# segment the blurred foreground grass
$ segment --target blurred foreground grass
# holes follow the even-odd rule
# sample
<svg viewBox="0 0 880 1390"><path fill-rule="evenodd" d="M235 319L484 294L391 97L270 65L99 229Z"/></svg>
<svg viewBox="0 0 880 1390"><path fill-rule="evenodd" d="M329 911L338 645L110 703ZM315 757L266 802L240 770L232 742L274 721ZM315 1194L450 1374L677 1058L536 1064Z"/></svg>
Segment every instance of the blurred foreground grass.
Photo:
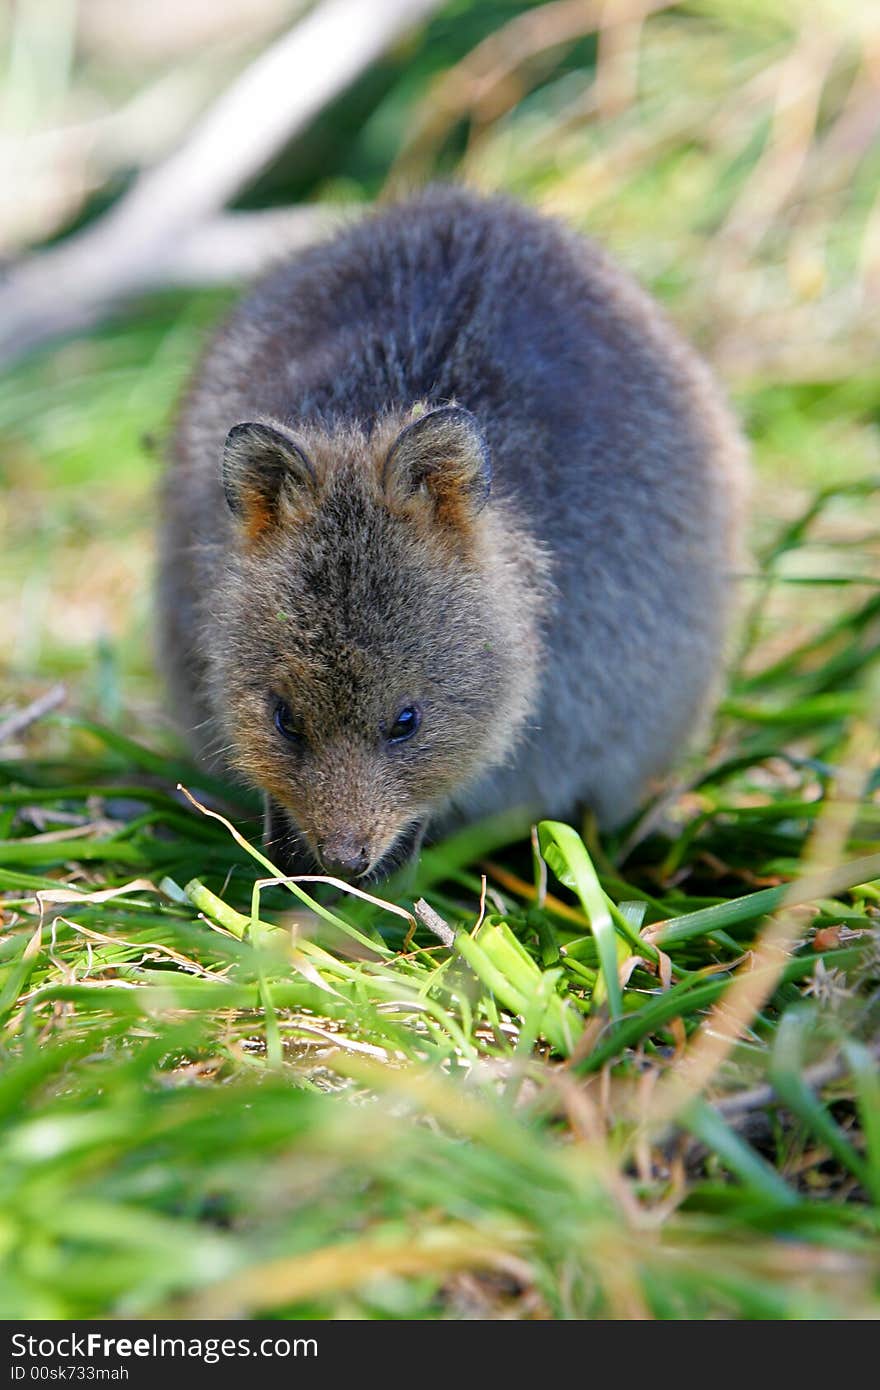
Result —
<svg viewBox="0 0 880 1390"><path fill-rule="evenodd" d="M880 591L877 147L879 18L866 6L708 3L660 11L615 45L584 31L548 49L521 5L448 6L417 45L331 114L305 197L368 199L393 169L392 184L457 169L482 187L506 187L600 236L660 297L726 377L754 442L757 471L753 565L743 581L744 632L711 744L641 822L602 842L544 827L539 855L522 825L487 825L423 854L416 877L382 888L393 908L348 897L309 906L285 888L252 889L265 867L174 790L180 780L204 800L219 793L173 751L152 671L149 594L155 483L170 407L223 295L164 296L96 334L20 366L0 384L4 479L0 593L5 669L0 699L19 704L61 674L70 684L68 709L27 733L0 769L0 1190L0 1310L5 1317L152 1314L402 1317L501 1316L876 1317L880 1311L880 1086L877 1079L880 783L875 742ZM455 936L446 946L422 926L410 941L414 901L424 899ZM258 808L227 788L223 807L257 844ZM760 941L768 929L789 949L784 961ZM542 7L563 28L572 6Z"/></svg>

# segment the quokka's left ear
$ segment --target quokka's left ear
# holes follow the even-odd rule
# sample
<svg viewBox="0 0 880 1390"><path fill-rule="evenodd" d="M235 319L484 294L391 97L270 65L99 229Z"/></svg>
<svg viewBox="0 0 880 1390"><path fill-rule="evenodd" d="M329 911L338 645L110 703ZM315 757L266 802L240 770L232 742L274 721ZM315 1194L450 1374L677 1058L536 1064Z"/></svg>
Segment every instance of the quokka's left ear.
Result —
<svg viewBox="0 0 880 1390"><path fill-rule="evenodd" d="M391 447L385 462L382 480L383 490L391 503L403 503L419 494L432 500L438 520L449 525L460 524L476 516L488 500L491 483L491 462L489 449L475 416L463 407L449 405L430 410L405 428Z"/></svg>
<svg viewBox="0 0 880 1390"><path fill-rule="evenodd" d="M281 428L263 422L246 422L235 425L226 437L222 467L222 481L227 502L234 515L245 527L249 538L255 540L272 529L278 518L278 509L283 497L294 504L314 497L317 490L317 478L312 464L294 438Z"/></svg>

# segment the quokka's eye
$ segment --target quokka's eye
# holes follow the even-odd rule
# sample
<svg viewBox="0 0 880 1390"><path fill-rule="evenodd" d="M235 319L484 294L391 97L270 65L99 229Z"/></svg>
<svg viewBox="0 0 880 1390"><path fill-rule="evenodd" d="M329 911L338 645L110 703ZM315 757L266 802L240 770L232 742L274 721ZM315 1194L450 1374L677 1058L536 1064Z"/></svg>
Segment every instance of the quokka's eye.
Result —
<svg viewBox="0 0 880 1390"><path fill-rule="evenodd" d="M420 726L422 717L420 708L416 705L410 705L401 710L385 735L387 743L394 744L404 742L413 736Z"/></svg>
<svg viewBox="0 0 880 1390"><path fill-rule="evenodd" d="M284 738L293 743L301 744L304 740L301 724L292 713L288 705L282 701L277 701L273 716L275 727Z"/></svg>

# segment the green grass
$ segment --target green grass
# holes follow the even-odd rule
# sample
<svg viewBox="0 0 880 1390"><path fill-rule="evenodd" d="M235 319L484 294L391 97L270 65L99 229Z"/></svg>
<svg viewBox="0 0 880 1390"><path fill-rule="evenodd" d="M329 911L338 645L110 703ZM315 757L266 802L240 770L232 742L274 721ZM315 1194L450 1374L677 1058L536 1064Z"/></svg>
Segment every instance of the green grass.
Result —
<svg viewBox="0 0 880 1390"><path fill-rule="evenodd" d="M0 1144L4 1212L0 1304L6 1317L176 1314L395 1317L501 1316L815 1317L878 1316L880 1213L877 1020L880 807L863 758L866 700L877 674L876 593L842 585L835 618L764 668L745 652L707 758L656 821L603 840L546 822L530 844L511 823L486 823L424 852L414 875L383 885L375 902L312 885L272 885L273 868L233 825L256 837L256 806L226 790L227 817L199 809L217 789L180 761L86 720L54 715L32 738L53 750L6 763L0 772L0 876L6 929L0 945ZM810 539L830 492L764 554L766 602L780 557ZM750 967L763 981L759 1008L735 1023L724 1005ZM687 1080L694 1059L726 1026L730 1045L695 1085ZM762 932L788 920L789 954L773 963L760 955ZM426 904L444 921L443 940L422 924ZM831 826L839 852L833 865L821 860Z"/></svg>
<svg viewBox="0 0 880 1390"><path fill-rule="evenodd" d="M0 790L0 1316L587 1317L876 1318L880 1313L880 990L880 771L874 734L878 704L880 399L875 202L878 144L858 144L875 92L865 79L877 25L863 5L744 5L712 0L649 17L638 37L638 88L626 95L627 43L597 109L591 33L542 54L510 43L481 51L450 85L442 74L526 6L457 2L339 103L248 201L374 196L390 171L406 183L455 169L481 186L510 189L597 235L660 296L729 383L755 449L754 559L741 580L744 620L717 723L680 777L636 823L601 839L591 826L485 824L423 852L415 873L379 887L377 903L307 885L254 887L273 872L259 857L259 804L243 792L210 784L176 748L162 716L151 654L150 577L156 465L171 403L224 296L174 294L135 307L101 331L20 365L0 384L2 701L15 707L63 676L71 698L2 755ZM792 70L816 110L790 103ZM206 815L176 790L180 783L226 819Z"/></svg>

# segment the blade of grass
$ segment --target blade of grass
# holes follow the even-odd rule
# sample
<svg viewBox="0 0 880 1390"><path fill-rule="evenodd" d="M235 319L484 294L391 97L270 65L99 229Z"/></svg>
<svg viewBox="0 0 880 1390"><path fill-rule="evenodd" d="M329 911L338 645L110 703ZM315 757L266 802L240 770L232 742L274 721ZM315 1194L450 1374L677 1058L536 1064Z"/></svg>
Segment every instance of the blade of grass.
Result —
<svg viewBox="0 0 880 1390"><path fill-rule="evenodd" d="M619 1020L623 1012L622 995L618 972L618 938L607 898L581 838L572 828L558 822L543 821L538 826L539 845L544 858L560 882L576 892L589 919L597 944L601 974L607 995L610 1014L613 1021Z"/></svg>
<svg viewBox="0 0 880 1390"><path fill-rule="evenodd" d="M789 1009L780 1020L770 1058L770 1078L776 1092L788 1107L805 1123L816 1138L826 1145L840 1162L870 1191L871 1177L868 1166L845 1137L825 1106L804 1080L806 1043L814 1028L814 1011L803 1007Z"/></svg>

